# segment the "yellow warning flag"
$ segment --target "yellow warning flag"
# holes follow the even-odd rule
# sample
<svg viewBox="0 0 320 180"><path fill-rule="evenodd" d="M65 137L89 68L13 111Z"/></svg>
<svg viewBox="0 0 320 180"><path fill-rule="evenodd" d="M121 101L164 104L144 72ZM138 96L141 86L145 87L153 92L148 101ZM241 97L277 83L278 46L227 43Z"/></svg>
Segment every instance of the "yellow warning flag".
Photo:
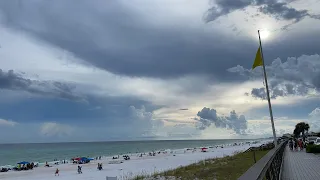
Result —
<svg viewBox="0 0 320 180"><path fill-rule="evenodd" d="M252 68L253 69L258 66L263 66L263 62L261 54L261 48L260 45L256 54L255 60L253 65Z"/></svg>

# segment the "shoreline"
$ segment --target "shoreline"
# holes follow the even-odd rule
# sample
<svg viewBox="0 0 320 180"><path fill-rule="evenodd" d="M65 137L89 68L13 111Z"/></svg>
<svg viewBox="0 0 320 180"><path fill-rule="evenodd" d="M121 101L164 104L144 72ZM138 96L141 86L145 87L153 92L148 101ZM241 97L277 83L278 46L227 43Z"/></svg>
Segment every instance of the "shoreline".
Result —
<svg viewBox="0 0 320 180"><path fill-rule="evenodd" d="M116 154L106 155L101 155L103 154L93 156L88 158L92 158L101 156L103 158L109 158L114 156L130 155L132 156L133 155L144 153L148 153L151 151L142 151L140 152L129 152ZM59 159L55 161L53 159L49 160L49 159L41 161L29 161L30 163L33 162L40 164L38 165L44 165L46 161L47 162L50 164L52 164L54 162L59 161L59 165L61 165L63 160L67 161L67 162L71 161L71 158L77 157L75 156L73 157L67 157L63 159ZM258 140L254 140L239 142L236 144L246 144L248 143L253 144L258 143L263 141L267 141L268 140L256 139ZM227 143L225 144L212 145L214 146L212 147L228 146L232 146L235 144ZM3 167L14 167L17 165L15 164L4 164L6 165L0 164L0 168ZM183 149L193 149L200 148L202 147L184 147ZM167 149L165 149L155 149L154 152L163 151ZM182 149L169 149L175 151L182 150ZM46 144L56 144L54 143L43 143ZM169 140L172 141L181 141L179 140ZM24 161L24 159L20 159L20 161ZM123 141L126 142L132 142L130 141ZM119 141L113 141L116 142L121 142ZM75 142L78 143L83 143L81 142ZM84 157L88 157L86 156L81 156ZM134 142L138 142L140 141L136 141ZM25 144L29 144L31 143L27 143ZM167 140L162 140L165 141ZM161 141L160 139L159 141ZM188 141L187 139L186 141ZM92 143L94 143L93 141ZM101 143L103 143L102 141ZM31 144L33 144L32 142ZM34 144L36 144L35 142ZM208 145L207 147L209 147Z"/></svg>
<svg viewBox="0 0 320 180"><path fill-rule="evenodd" d="M120 142L141 142L160 141L198 141L204 141L223 140L234 140L253 141L262 141L270 139L273 139L273 137L269 138L265 138L251 139L240 139L242 138L236 139L167 139L169 140L164 139L160 139L156 140L152 139L131 140L119 140L101 141L86 141L62 142L31 142L27 143L23 142L3 143L0 143L0 145L8 145L27 144L51 144L70 143L101 143Z"/></svg>
<svg viewBox="0 0 320 180"><path fill-rule="evenodd" d="M77 174L76 171L77 164L63 164L55 165L52 167L46 167L40 166L32 170L24 171L12 171L0 173L0 179L16 180L28 178L29 179L41 179L45 178L50 180L50 177L54 178L54 172L57 167L60 171L60 179L88 179L92 178L97 179L105 179L106 176L116 176L121 179L127 179L124 177L132 177L141 174L151 174L155 172L160 172L176 168L180 166L185 166L205 159L212 158L222 157L233 154L238 151L243 151L253 146L256 147L269 141L249 141L252 142L258 142L256 143L248 143L246 142L240 143L236 146L229 144L221 145L208 148L208 152L201 152L200 147L196 148L189 148L170 150L170 153L164 153L156 154L156 156L151 156L145 155L142 157L138 157L139 153L135 153L129 154L132 159L125 161L121 156L120 160L124 162L122 163L108 164L113 161L111 156L103 156L101 160L94 160L87 164L81 164L83 167L83 174ZM97 171L97 164L102 162L103 166L103 171ZM190 150L196 150L193 152ZM141 171L143 169L146 171Z"/></svg>

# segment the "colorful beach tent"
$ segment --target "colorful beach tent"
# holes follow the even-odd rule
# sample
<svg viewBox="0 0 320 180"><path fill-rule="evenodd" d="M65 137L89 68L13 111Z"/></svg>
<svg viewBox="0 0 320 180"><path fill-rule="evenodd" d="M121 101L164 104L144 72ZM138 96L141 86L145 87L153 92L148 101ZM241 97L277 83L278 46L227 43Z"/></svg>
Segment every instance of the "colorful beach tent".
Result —
<svg viewBox="0 0 320 180"><path fill-rule="evenodd" d="M29 162L23 161L16 164L20 164L25 165L27 164L31 164Z"/></svg>
<svg viewBox="0 0 320 180"><path fill-rule="evenodd" d="M77 161L87 162L85 163L90 162L90 160L95 160L93 158L79 157L75 158L72 158L72 160Z"/></svg>

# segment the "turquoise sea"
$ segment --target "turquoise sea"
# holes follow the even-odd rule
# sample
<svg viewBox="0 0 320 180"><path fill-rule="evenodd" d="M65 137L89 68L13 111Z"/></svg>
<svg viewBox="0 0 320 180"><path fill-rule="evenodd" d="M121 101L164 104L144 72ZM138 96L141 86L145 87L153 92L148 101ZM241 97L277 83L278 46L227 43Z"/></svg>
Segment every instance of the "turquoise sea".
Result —
<svg viewBox="0 0 320 180"><path fill-rule="evenodd" d="M244 140L244 139L239 140L235 139L228 139L224 140L167 140L145 141L128 141L106 142L85 142L63 143L41 143L19 144L0 144L0 165L14 165L18 162L22 161L37 162L53 161L55 159L61 160L64 159L69 159L73 157L80 156L88 156L90 157L119 155L128 153L145 152L149 152L154 150L175 149L192 148L196 147L209 146L214 146L218 145L238 143L240 142L257 141L257 140L248 139Z"/></svg>

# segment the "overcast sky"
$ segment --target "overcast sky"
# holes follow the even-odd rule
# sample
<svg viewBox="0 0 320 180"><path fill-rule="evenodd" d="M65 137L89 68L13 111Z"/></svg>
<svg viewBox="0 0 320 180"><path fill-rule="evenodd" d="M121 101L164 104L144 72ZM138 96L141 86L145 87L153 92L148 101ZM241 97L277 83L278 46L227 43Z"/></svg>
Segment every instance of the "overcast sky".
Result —
<svg viewBox="0 0 320 180"><path fill-rule="evenodd" d="M292 133L294 126L297 122L304 121L309 123L313 131L320 130L320 100L319 96L320 84L320 0L314 0L153 0L57 0L53 1L39 0L12 0L0 2L0 138L0 143L19 142L88 141L157 139L206 139L271 137L272 132L261 67L251 70L255 55L259 45L257 30L262 30L262 44L271 93L277 134Z"/></svg>

